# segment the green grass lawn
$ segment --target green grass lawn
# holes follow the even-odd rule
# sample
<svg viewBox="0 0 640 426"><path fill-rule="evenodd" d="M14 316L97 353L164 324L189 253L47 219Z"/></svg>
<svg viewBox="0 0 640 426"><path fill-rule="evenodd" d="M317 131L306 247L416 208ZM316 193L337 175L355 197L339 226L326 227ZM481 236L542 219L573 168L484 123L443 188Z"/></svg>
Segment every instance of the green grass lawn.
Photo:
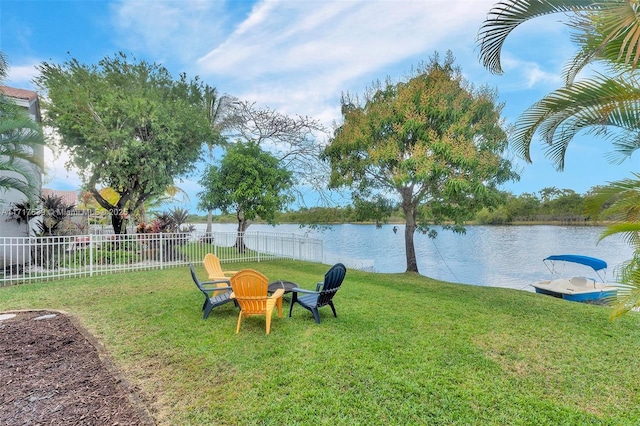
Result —
<svg viewBox="0 0 640 426"><path fill-rule="evenodd" d="M271 334L266 336L264 318L254 317L243 320L241 331L236 336L237 309L230 303L215 309L206 321L201 316L203 297L190 278L188 267L129 273L0 288L0 310L39 308L66 310L76 316L103 344L127 379L139 389L158 424L283 424L370 425L375 424L496 425L640 425L640 315L633 313L613 322L609 318L609 308L564 301L523 291L450 284L411 274L378 274L349 270L335 301L338 318L333 318L329 307L321 309L322 324L316 324L309 312L296 305L292 318L288 318L288 304L284 302L285 316L272 322ZM222 265L228 269L255 268L271 279L288 279L310 289L322 278L329 266L295 261L273 261ZM204 278L204 268L197 271Z"/></svg>

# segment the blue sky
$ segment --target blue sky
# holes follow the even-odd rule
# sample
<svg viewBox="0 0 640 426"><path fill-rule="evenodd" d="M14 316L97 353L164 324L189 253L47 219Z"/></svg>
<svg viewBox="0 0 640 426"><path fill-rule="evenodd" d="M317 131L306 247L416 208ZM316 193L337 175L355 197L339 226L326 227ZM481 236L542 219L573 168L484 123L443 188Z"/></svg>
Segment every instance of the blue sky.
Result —
<svg viewBox="0 0 640 426"><path fill-rule="evenodd" d="M292 115L308 115L330 126L339 118L340 96L342 92L361 93L376 80L401 79L415 66L437 51L442 54L451 49L467 79L475 85L487 84L498 89L506 122L513 123L526 107L562 84L560 76L564 63L575 51L559 15L536 19L521 26L509 36L502 55L504 75L495 77L480 65L475 41L478 30L495 0L427 0L417 1L383 0L320 1L300 0L221 1L95 0L0 0L0 48L8 57L11 68L7 84L14 87L33 89L32 79L36 73L35 65L43 61L60 63L72 57L90 65L120 50L137 58L164 64L176 77L181 71L192 77L197 75L220 91ZM536 192L545 187L570 188L582 194L593 186L628 177L640 169L640 158L636 155L620 165L610 164L604 157L613 149L607 141L580 135L569 146L564 172L557 172L547 158L539 139L532 144L533 165L514 158L521 171L521 181L502 186L512 193ZM66 155L48 154L48 174L44 186L55 189L76 189L81 182L75 173L64 169ZM190 196L189 205L196 205L197 176L178 183Z"/></svg>

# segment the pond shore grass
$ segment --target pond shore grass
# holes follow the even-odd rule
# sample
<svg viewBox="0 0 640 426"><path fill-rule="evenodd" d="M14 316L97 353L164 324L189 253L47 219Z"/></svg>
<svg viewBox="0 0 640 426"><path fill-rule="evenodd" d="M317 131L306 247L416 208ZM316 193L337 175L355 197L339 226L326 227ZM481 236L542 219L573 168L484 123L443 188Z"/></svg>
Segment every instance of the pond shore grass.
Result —
<svg viewBox="0 0 640 426"><path fill-rule="evenodd" d="M309 312L296 305L290 319L286 301L284 318L273 317L271 335L264 335L264 318L252 317L243 321L240 334L234 334L238 310L230 303L214 309L207 321L201 319L202 295L192 282L187 266L173 269L127 273L0 288L0 311L19 309L60 309L75 315L101 342L129 381L138 388L157 424L176 425L226 424L349 425L394 424L469 425L640 425L640 381L638 374L640 347L640 315L634 313L612 322L607 307L568 302L524 291L451 284L412 274L378 274L349 270L335 301L338 318L333 318L330 308L321 308L322 324L316 324ZM297 261L225 264L226 269L256 268L272 280L286 279L312 290L329 266ZM198 267L198 274L204 278L204 268Z"/></svg>

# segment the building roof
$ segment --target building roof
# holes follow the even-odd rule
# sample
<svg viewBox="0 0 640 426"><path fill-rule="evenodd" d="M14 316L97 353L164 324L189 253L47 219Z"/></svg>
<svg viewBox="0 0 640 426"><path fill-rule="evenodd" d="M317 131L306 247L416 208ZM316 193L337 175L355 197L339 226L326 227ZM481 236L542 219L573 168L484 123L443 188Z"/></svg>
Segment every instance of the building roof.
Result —
<svg viewBox="0 0 640 426"><path fill-rule="evenodd" d="M37 92L30 90L15 88L7 86L0 86L0 93L14 100L16 104L27 109L31 117L37 122L41 122L40 104Z"/></svg>
<svg viewBox="0 0 640 426"><path fill-rule="evenodd" d="M57 190L46 188L42 188L42 197L53 196L62 198L62 200L66 205L70 205L77 206L78 204L78 195L77 191L63 190Z"/></svg>
<svg viewBox="0 0 640 426"><path fill-rule="evenodd" d="M38 98L37 92L29 90L10 87L8 86L0 86L0 90L6 96L14 98L27 100L31 102Z"/></svg>

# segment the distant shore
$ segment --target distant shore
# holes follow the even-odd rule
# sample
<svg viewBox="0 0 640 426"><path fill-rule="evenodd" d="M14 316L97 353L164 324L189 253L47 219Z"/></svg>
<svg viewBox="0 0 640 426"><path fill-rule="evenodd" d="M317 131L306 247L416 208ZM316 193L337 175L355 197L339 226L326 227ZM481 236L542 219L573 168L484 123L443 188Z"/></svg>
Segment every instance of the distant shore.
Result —
<svg viewBox="0 0 640 426"><path fill-rule="evenodd" d="M489 226L531 226L540 225L563 226L603 226L611 223L608 221L576 221L572 220L562 221L544 221L533 220L529 221L515 221L506 223L494 224L483 224L475 222L469 222L464 225L467 226L474 226L478 225ZM297 222L290 222L278 222L278 224L299 225L323 226L348 224L357 225L375 225L375 221L349 222L328 222L308 224ZM233 220L214 220L211 224L232 224L237 223ZM405 221L389 221L382 224L383 225L404 225ZM188 223L197 224L206 224L207 220L192 220ZM267 224L266 221L257 220L257 221L251 223L260 224Z"/></svg>

